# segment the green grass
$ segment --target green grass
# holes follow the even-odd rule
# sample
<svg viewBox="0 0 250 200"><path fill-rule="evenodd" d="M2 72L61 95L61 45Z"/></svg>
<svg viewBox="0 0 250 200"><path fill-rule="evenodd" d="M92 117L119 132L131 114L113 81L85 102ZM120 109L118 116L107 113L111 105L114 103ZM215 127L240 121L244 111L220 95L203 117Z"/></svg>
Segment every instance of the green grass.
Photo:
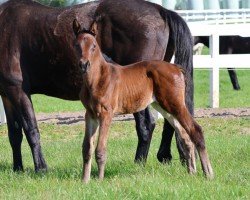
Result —
<svg viewBox="0 0 250 200"><path fill-rule="evenodd" d="M6 126L0 126L0 199L250 199L250 167L249 153L250 151L250 118L228 119L215 118L213 119L198 119L205 131L206 142L211 161L215 172L215 179L210 181L207 180L202 176L200 164L198 164L198 174L193 176L187 174L186 169L179 163L175 143L172 147L174 160L171 165L163 165L159 163L156 158L156 154L159 146L162 126L162 121L158 121L156 130L154 134L147 164L143 167L133 163L134 155L137 143L137 139L133 121L119 122L114 122L111 129L110 137L108 146L108 157L105 180L101 182L96 179L97 173L97 167L94 161L92 173L92 179L89 184L85 185L81 183L81 168L82 164L81 151L81 146L84 130L83 125L66 126L64 125L40 124L41 136L42 144L45 157L49 166L49 172L46 174L35 174L33 171L33 164L29 148L25 139L23 146L23 157L25 168L25 173L12 173L11 151L7 136Z"/></svg>
<svg viewBox="0 0 250 200"><path fill-rule="evenodd" d="M250 93L250 83L249 85L250 77L250 70L237 70L237 72L239 83L241 87L241 90L237 91L233 90L233 89L227 70L220 70L220 108L229 108L246 107L250 107L250 99L249 101ZM209 107L209 70L195 70L194 75L194 80L195 92L194 99L195 107L198 108L202 108Z"/></svg>
<svg viewBox="0 0 250 200"><path fill-rule="evenodd" d="M83 106L80 101L68 101L60 99L47 96L38 94L36 95L32 95L32 100L35 111L35 112L39 113L43 112L41 113L61 112L72 111L79 111L83 110Z"/></svg>
<svg viewBox="0 0 250 200"><path fill-rule="evenodd" d="M250 83L249 85L250 70L239 70L237 71L239 82L241 87L241 91L234 91L231 84L227 70L220 70L220 108L225 108L250 107L250 99L249 101L250 93ZM62 112L69 111L82 111L83 107L80 101L67 101L55 98L44 96L46 95L33 95L32 98L34 106L35 112L38 113ZM204 108L209 107L209 70L195 70L194 74L195 96L194 94L195 108Z"/></svg>

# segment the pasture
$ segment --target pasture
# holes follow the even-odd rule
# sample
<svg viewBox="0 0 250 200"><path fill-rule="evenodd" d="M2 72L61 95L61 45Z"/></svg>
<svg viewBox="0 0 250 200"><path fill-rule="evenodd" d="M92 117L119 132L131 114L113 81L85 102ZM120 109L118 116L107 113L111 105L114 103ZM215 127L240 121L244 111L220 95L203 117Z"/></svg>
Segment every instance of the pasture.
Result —
<svg viewBox="0 0 250 200"><path fill-rule="evenodd" d="M250 142L250 118L235 118L231 119L221 118L212 118L210 119L197 119L204 129L208 150L215 173L215 179L211 181L204 179L198 162L198 174L194 176L187 175L186 168L179 163L175 142L172 146L173 160L170 165L162 165L157 161L156 156L160 142L163 120L158 120L153 138L147 163L145 167L134 164L134 156L137 143L137 138L134 126L134 121L113 122L108 146L108 157L105 180L101 182L97 180L97 167L94 161L92 181L87 185L82 185L81 180L82 165L81 148L84 129L84 125L69 125L39 124L43 150L49 166L48 173L34 174L33 163L30 150L25 138L23 145L24 173L12 173L11 149L8 141L6 125L0 127L0 199L161 199L165 198L174 199L249 199L250 177L249 162ZM227 71L222 70L220 74L221 97L220 95L221 107L250 107L249 99L250 93L249 81L250 71L237 71L242 90L237 92L232 90ZM74 111L82 110L81 102L70 102L34 94L33 99L36 112L51 112ZM196 70L194 75L195 79L195 107L208 107L209 79L208 71Z"/></svg>
<svg viewBox="0 0 250 200"><path fill-rule="evenodd" d="M172 147L174 159L170 165L161 165L156 159L156 155L159 145L163 120L158 120L147 163L145 167L137 165L133 162L137 139L133 121L118 122L114 122L111 129L108 152L108 159L106 171L106 177L103 182L97 181L97 167L95 163L93 168L94 176L90 183L86 185L81 184L81 168L82 164L81 151L81 146L83 135L83 124L67 126L65 125L40 124L42 143L45 156L49 165L49 172L46 174L35 174L33 168L33 164L30 151L26 139L23 145L23 150L25 173L13 173L12 169L10 145L9 145L5 126L0 126L0 199L164 199L162 198L172 199L249 199L250 195L249 188L250 170L249 151L250 153L249 119L239 118L233 119L214 118L210 119L197 119L204 129L208 150L215 173L215 179L210 181L204 178L198 165L198 174L194 176L188 175L185 168L179 162L175 144Z"/></svg>

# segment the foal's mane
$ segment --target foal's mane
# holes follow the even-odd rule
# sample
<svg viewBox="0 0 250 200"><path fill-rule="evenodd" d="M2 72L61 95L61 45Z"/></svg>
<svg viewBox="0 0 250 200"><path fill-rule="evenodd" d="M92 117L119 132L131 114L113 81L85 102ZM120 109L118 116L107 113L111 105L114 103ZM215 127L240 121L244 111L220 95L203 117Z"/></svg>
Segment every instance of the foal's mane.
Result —
<svg viewBox="0 0 250 200"><path fill-rule="evenodd" d="M90 30L84 28L77 33L79 34L84 34L85 33L90 34L95 37L97 35L95 33Z"/></svg>

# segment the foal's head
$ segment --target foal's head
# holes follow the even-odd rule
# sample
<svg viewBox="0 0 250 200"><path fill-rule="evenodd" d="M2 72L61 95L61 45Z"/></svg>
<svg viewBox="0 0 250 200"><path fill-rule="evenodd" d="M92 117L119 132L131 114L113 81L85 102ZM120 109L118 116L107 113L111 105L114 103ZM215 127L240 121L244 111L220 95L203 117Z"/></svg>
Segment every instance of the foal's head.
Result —
<svg viewBox="0 0 250 200"><path fill-rule="evenodd" d="M100 58L100 51L99 47L95 38L95 33L91 31L83 29L81 29L81 27L79 23L75 20L73 23L73 29L76 36L76 42L75 46L77 51L77 55L79 59L79 66L81 70L83 73L87 72L89 68L93 63L97 62Z"/></svg>

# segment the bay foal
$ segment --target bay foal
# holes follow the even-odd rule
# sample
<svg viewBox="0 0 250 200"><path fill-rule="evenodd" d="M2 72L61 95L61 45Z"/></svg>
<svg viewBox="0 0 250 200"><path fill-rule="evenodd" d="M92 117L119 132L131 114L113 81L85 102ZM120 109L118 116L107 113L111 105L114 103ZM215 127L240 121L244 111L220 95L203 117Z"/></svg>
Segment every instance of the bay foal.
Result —
<svg viewBox="0 0 250 200"><path fill-rule="evenodd" d="M94 150L94 139L99 126L99 136L95 154L98 167L99 179L103 179L107 154L106 153L108 134L109 128L114 114L121 114L134 113L143 110L150 104L165 117L176 130L179 138L185 145L184 149L187 162L188 173L196 173L194 146L197 148L201 161L202 168L205 175L211 179L213 176L213 171L209 160L201 127L194 121L185 104L185 82L183 72L181 68L173 64L162 61L144 61L122 67L116 64L106 62L96 41L94 36L83 31L79 31L79 27L73 26L76 37L76 48L79 59L79 65L84 77L82 88L80 94L80 98L86 109L86 127L82 150L83 156L83 181L87 183L90 179L92 154Z"/></svg>

